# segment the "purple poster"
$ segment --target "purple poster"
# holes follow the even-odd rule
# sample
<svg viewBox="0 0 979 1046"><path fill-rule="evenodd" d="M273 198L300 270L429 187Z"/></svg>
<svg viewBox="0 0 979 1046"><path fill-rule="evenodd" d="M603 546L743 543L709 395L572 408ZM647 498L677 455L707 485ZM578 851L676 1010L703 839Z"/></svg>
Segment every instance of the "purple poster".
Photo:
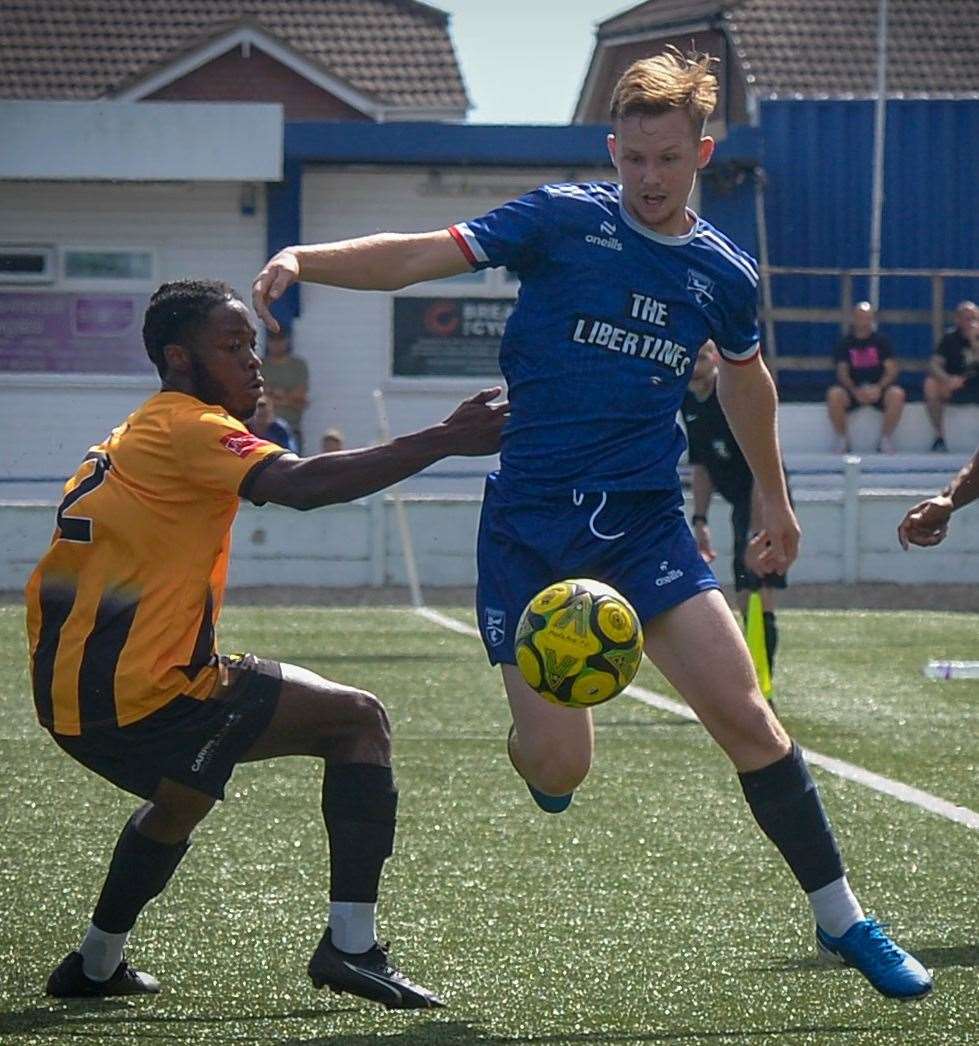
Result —
<svg viewBox="0 0 979 1046"><path fill-rule="evenodd" d="M58 373L149 374L153 368L142 345L141 326L149 295L121 293L56 293L11 291L0 293L0 372Z"/></svg>

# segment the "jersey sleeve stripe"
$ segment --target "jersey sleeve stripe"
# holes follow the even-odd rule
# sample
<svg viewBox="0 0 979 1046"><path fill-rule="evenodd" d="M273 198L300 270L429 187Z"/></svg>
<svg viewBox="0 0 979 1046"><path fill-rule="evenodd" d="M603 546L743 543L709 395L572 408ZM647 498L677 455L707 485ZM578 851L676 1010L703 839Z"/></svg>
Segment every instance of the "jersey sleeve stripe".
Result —
<svg viewBox="0 0 979 1046"><path fill-rule="evenodd" d="M241 499L251 500L251 490L258 476L273 462L290 452L283 449L278 453L270 452L256 462L243 478L239 486L238 495ZM265 505L264 501L258 502L252 501L258 506Z"/></svg>
<svg viewBox="0 0 979 1046"><path fill-rule="evenodd" d="M752 362L758 354L760 350L760 343L756 342L750 348L739 354L733 354L719 347L723 359L728 363L739 366L748 364Z"/></svg>
<svg viewBox="0 0 979 1046"><path fill-rule="evenodd" d="M744 256L737 253L721 240L714 235L710 229L704 229L699 234L705 245L719 253L743 273L752 285L756 286L758 282L758 274L756 269Z"/></svg>
<svg viewBox="0 0 979 1046"><path fill-rule="evenodd" d="M474 266L478 264L488 262L488 257L474 234L466 223L459 223L449 227L449 231L463 253L470 265Z"/></svg>

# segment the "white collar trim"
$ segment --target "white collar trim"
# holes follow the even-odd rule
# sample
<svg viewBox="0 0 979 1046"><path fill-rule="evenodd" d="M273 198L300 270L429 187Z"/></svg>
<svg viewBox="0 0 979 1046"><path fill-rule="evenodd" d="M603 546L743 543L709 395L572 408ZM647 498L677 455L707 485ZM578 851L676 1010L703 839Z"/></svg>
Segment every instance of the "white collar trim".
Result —
<svg viewBox="0 0 979 1046"><path fill-rule="evenodd" d="M619 211L623 221L631 228L643 236L658 243L670 246L680 246L690 243L700 230L701 221L698 215L688 207L685 212L692 220L693 224L688 232L680 236L672 236L658 233L639 222L628 210L625 204L620 184L619 189Z"/></svg>

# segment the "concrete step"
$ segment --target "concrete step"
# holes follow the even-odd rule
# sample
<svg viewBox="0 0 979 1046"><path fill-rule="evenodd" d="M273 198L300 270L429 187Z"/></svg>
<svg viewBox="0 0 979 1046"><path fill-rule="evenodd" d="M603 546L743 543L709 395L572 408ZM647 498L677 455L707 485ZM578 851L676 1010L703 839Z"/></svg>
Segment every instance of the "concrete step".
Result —
<svg viewBox="0 0 979 1046"><path fill-rule="evenodd" d="M831 452L835 438L824 403L788 403L779 407L780 439L784 454ZM907 404L893 438L898 452L906 454L927 454L934 439L934 434L923 403ZM946 438L950 451L971 455L979 445L979 405L957 405L947 408L945 416ZM860 407L848 416L850 445L854 451L864 455L873 455L880 435L881 413L872 407Z"/></svg>

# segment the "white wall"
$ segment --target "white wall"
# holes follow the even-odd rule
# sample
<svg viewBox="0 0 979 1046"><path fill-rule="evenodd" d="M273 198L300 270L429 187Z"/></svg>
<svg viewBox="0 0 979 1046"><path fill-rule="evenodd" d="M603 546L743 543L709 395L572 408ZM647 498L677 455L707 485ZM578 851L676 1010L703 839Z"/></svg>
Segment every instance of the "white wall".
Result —
<svg viewBox="0 0 979 1046"><path fill-rule="evenodd" d="M281 178L283 141L283 107L279 104L95 101L1 100L0 105L0 136L5 146L0 152L0 177L32 179L227 179L231 171L238 179L275 180Z"/></svg>
<svg viewBox="0 0 979 1046"><path fill-rule="evenodd" d="M824 403L791 403L780 406L780 441L785 455L823 453L830 453L836 439ZM905 455L927 454L935 435L922 402L907 403L894 435L894 443L898 452ZM946 408L944 421L947 444L950 451L960 454L972 454L979 445L979 407L972 405L953 405ZM862 407L848 414L848 435L854 452L872 454L880 438L882 414L873 407ZM936 464L941 465L944 459L942 455L931 455Z"/></svg>
<svg viewBox="0 0 979 1046"><path fill-rule="evenodd" d="M232 587L277 584L304 586L350 587L405 583L405 571L391 498L383 495L369 500L301 514L287 508L243 506L236 523L229 583ZM921 496L913 492L863 490L853 513L845 512L842 492L803 492L796 499L804 536L800 558L790 573L794 582L843 582L851 572L851 580L914 583L979 583L979 527L972 525L979 505L956 517L947 540L935 549L903 551L897 543L896 527L904 512ZM442 499L411 497L405 499L421 579L424 586L471 585L475 580L475 540L480 498L470 496ZM54 526L55 504L0 503L0 590L19 590L49 542ZM719 556L714 566L721 582L730 582L730 527L725 506L717 502L711 513L711 529Z"/></svg>
<svg viewBox="0 0 979 1046"><path fill-rule="evenodd" d="M254 275L266 259L264 192L255 193L257 207L253 216L240 213L241 185L230 182L152 183L52 183L0 182L0 239L5 243L151 248L155 253L155 274L148 293L163 281L187 277L226 279L247 298ZM63 476L73 473L86 447L100 439L158 386L155 370L147 358L145 379L80 375L73 376L0 374L0 472L5 476ZM53 496L48 486L13 489L6 483L0 487L0 497ZM17 287L10 290L66 290L56 282L44 288ZM106 281L106 292L119 289Z"/></svg>
<svg viewBox="0 0 979 1046"><path fill-rule="evenodd" d="M384 388L393 432L407 431L440 420L463 397L485 385L477 379L391 378L392 294L357 292L314 286L302 287L303 314L295 329L295 351L306 358L310 368L311 404L302 423L308 447L314 447L320 433L328 427L341 427L350 445L374 442L378 435L370 395L376 387ZM302 241L322 242L386 231L428 231L479 215L505 201L548 181L609 179L612 168L574 170L474 168L431 171L425 168L310 169L304 173L302 193ZM476 285L459 285L458 293L477 297L486 293ZM452 284L432 283L421 293L439 296Z"/></svg>

